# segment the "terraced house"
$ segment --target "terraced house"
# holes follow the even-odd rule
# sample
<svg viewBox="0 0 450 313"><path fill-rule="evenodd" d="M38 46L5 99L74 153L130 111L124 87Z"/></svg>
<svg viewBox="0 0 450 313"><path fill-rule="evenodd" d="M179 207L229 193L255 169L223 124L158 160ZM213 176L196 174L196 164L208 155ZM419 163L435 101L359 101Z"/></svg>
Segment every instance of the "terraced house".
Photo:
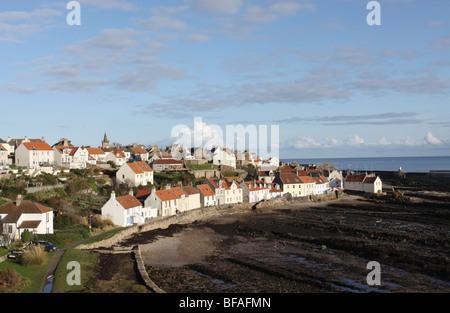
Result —
<svg viewBox="0 0 450 313"><path fill-rule="evenodd" d="M101 212L103 217L111 220L115 225L125 227L130 226L136 224L141 224L145 222L145 218L143 212L143 208L141 202L135 197L131 193L128 195L120 197L116 197L115 192L113 191L110 198L106 204L102 207Z"/></svg>
<svg viewBox="0 0 450 313"><path fill-rule="evenodd" d="M175 215L179 209L179 198L173 191L169 189L161 190L157 190L153 189L152 192L144 202L144 207L148 208L157 209L157 216L164 216Z"/></svg>

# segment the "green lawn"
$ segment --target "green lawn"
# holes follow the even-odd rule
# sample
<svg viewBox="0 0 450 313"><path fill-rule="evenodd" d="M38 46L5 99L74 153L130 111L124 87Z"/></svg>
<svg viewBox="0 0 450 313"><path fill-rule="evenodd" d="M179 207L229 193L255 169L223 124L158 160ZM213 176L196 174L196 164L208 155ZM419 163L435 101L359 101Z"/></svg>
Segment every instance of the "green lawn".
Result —
<svg viewBox="0 0 450 313"><path fill-rule="evenodd" d="M90 281L96 274L98 267L98 254L76 249L67 249L64 254L59 263L55 273L52 292L63 292L61 293L75 292L88 291L93 286L90 286ZM71 273L72 269L67 269L68 262L77 261L80 265L81 285L76 285L70 286L67 282L67 276Z"/></svg>
<svg viewBox="0 0 450 313"><path fill-rule="evenodd" d="M22 289L16 292L23 293L41 293L42 289L44 285L50 260L54 256L55 252L46 252L47 257L45 262L42 266L37 266L28 267L20 264L20 262L15 260L10 260L8 259L1 263L0 264L0 272L9 268L14 269L25 281L25 285Z"/></svg>
<svg viewBox="0 0 450 313"><path fill-rule="evenodd" d="M207 164L203 164L195 165L191 164L187 165L187 168L193 170L214 170L218 169L218 166L210 163L205 163Z"/></svg>

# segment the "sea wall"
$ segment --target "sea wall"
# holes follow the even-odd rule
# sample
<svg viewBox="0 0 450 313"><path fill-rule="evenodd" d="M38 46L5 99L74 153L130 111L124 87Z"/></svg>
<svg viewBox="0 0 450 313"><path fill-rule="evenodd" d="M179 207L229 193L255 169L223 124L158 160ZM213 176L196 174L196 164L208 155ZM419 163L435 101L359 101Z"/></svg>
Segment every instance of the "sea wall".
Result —
<svg viewBox="0 0 450 313"><path fill-rule="evenodd" d="M275 198L277 199L266 200L255 203L227 204L222 205L218 208L214 207L201 208L185 212L176 215L153 218L144 224L142 225L137 225L126 228L122 231L107 239L89 244L78 245L76 248L89 250L103 248L110 248L118 243L122 240L126 239L139 232L145 232L158 229L165 229L174 224L189 224L201 218L219 216L231 209L236 212L248 211L257 209L278 207L289 203L311 201L307 198L293 201L288 200L285 198ZM324 200L333 199L336 197L333 193L329 195L319 195L315 197L313 201L317 201L319 198Z"/></svg>

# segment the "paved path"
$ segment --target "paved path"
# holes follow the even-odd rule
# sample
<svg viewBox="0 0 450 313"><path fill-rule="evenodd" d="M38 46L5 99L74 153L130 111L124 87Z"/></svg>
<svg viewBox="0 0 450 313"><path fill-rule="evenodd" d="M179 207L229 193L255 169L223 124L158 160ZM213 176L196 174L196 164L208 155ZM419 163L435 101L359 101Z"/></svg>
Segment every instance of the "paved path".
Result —
<svg viewBox="0 0 450 313"><path fill-rule="evenodd" d="M46 281L42 290L42 292L46 292L50 293L51 291L50 285L54 284L53 283L53 278L57 267L63 255L67 249L70 249L89 240L94 239L107 233L112 232L121 228L116 228L103 233L102 233L71 244L62 249L57 250L57 251L50 262L49 265L46 278Z"/></svg>

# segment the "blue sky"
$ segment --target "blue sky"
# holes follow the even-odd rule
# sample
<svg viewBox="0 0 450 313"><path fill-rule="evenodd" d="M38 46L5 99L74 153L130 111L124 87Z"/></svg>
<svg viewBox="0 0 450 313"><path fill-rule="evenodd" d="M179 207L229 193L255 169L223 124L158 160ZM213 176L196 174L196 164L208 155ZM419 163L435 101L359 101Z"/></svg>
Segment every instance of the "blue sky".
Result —
<svg viewBox="0 0 450 313"><path fill-rule="evenodd" d="M81 26L69 26L66 21L68 1L0 1L0 91L1 117L0 138L45 137L51 145L61 138L69 138L74 145L98 146L106 131L111 142L167 145L172 141L171 130L179 124L194 128L194 117L201 117L205 128L215 124L225 129L226 125L278 125L280 130L279 145L280 158L300 158L450 155L450 24L448 17L450 2L446 0L381 0L381 26L369 26L366 22L368 0L183 0L175 1L99 0L81 1Z"/></svg>

